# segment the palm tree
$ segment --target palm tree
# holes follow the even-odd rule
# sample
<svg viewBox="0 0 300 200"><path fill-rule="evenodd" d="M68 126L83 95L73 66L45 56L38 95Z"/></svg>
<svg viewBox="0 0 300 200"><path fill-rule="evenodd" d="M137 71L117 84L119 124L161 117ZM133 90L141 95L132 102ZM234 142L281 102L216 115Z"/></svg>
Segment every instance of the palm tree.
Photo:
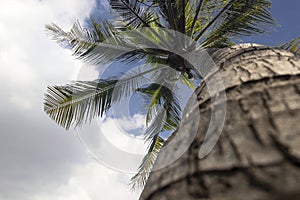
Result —
<svg viewBox="0 0 300 200"><path fill-rule="evenodd" d="M192 128L194 119L199 121L197 135L192 144L184 155L167 167L152 172L140 198L142 200L171 199L180 199L197 200L204 199L215 200L219 199L226 200L238 199L249 200L266 200L271 199L280 200L284 199L291 200L300 198L298 183L300 182L300 144L300 127L299 123L300 117L300 55L283 49L251 44L242 44L216 51L213 56L225 85L227 98L226 103L226 118L222 133L216 145L206 158L200 159L198 155L199 150L204 142L204 134L207 130L209 120L213 114L211 107L218 107L222 102L211 104L204 81L196 90L199 99L199 110L202 120L197 119L197 113L190 116L185 120L191 122L184 125L184 129L177 130L176 135L187 135ZM174 139L168 140L158 155L154 168L164 162L170 152L174 152L184 141L176 140L173 145L169 145ZM296 47L292 49L299 49L299 44L295 46L295 39L286 47ZM214 81L212 77L207 77L206 82Z"/></svg>
<svg viewBox="0 0 300 200"><path fill-rule="evenodd" d="M151 99L146 120L148 127L145 134L145 139L150 142L148 152L140 166L138 174L132 178L133 188L144 186L160 149L165 142L159 134L164 131L175 131L180 123L182 108L177 98L170 91L175 87L174 83L170 83L166 80L158 80L159 84L151 84L144 87L145 75L151 74L154 79L171 76L176 77L188 86L193 87L192 78L201 79L194 68L179 55L164 49L176 49L184 53L196 49L212 49L212 53L218 48L229 47L235 44L237 38L265 32L271 27L276 24L270 15L269 9L271 4L268 0L200 0L196 1L188 0L110 0L110 8L119 15L113 22L91 18L87 29L82 28L77 21L70 31L66 32L55 24L47 25L46 29L53 39L72 49L75 57L91 64L102 65L116 61L127 63L142 61L153 67L137 74L132 74L125 79L120 80L120 77L112 77L104 80L86 81L77 81L61 86L49 86L45 95L44 108L46 113L57 123L66 129L80 126L97 117L102 116L110 109L112 105L134 92L139 92ZM178 34L167 34L161 29L169 29L192 38L193 43L178 40ZM294 50L298 50L296 40L282 46ZM144 47L146 42L155 48L135 48L139 46ZM168 65L168 69L162 68L159 64ZM147 28L145 32L138 31L142 28ZM156 107L157 103L162 107Z"/></svg>

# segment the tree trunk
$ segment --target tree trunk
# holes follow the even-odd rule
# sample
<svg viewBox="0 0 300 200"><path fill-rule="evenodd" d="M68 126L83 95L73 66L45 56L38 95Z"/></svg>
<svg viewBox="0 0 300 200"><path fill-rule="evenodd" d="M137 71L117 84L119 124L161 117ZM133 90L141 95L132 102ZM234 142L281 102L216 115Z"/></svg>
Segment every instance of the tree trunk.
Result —
<svg viewBox="0 0 300 200"><path fill-rule="evenodd" d="M300 199L300 90L300 57L288 51L256 45L245 44L217 51L213 56L215 63L220 67L219 71L223 79L226 90L227 102L225 124L218 142L208 156L203 159L198 158L199 149L203 141L203 134L207 129L211 105L204 85L200 86L196 91L201 103L199 107L201 116L197 135L189 149L183 156L171 165L160 170L152 172L141 196L140 200L198 200L202 199L215 200L285 200L289 199L293 200ZM156 164L163 161L162 152L160 152ZM161 149L165 151L172 152L172 149ZM183 134L179 132L175 134Z"/></svg>

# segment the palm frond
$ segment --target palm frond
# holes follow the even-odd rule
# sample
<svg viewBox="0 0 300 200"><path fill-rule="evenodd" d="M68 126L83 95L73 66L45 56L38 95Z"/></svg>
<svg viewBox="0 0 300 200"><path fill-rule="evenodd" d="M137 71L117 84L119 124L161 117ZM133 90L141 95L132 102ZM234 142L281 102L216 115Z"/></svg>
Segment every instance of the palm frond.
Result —
<svg viewBox="0 0 300 200"><path fill-rule="evenodd" d="M196 89L196 87L194 83L193 84L192 80L189 79L187 74L181 74L179 79L181 82L183 84L194 90Z"/></svg>
<svg viewBox="0 0 300 200"><path fill-rule="evenodd" d="M44 99L44 110L55 122L66 129L68 129L72 126L76 127L90 121L94 118L102 115L110 108L112 104L120 101L123 97L131 94L143 85L146 81L145 75L156 70L157 69L152 69L142 72L136 72L131 74L127 72L125 77L121 80L114 79L110 80L84 81L79 81L63 86L49 86Z"/></svg>
<svg viewBox="0 0 300 200"><path fill-rule="evenodd" d="M226 10L226 6L228 6L228 2L227 1L219 0L199 0L198 5L197 3L197 8L193 21L195 24L193 31L193 34L190 35L197 40L197 37L202 37L198 35L205 33L205 31L211 27L212 26L210 25L215 23L216 19L218 19L218 15L222 15L225 10Z"/></svg>
<svg viewBox="0 0 300 200"><path fill-rule="evenodd" d="M186 18L188 13L186 12L188 3L188 0L177 0L176 2L176 6L174 7L178 8L176 10L176 15L178 23L178 27L177 31L181 32L179 33L185 34L186 32Z"/></svg>
<svg viewBox="0 0 300 200"><path fill-rule="evenodd" d="M114 87L118 80L105 81L101 81L89 82L77 82L63 86L48 86L47 91L45 95L44 102L44 111L58 124L68 130L72 126L77 126L97 116L102 116L106 110L108 110L111 106L111 99Z"/></svg>
<svg viewBox="0 0 300 200"><path fill-rule="evenodd" d="M167 116L167 110L163 109L157 105L153 106L151 111L150 109L147 114L148 114L152 117L151 121L147 124L147 128L144 134L144 140L146 141L150 141L155 137L159 135L160 133L164 131L164 128L166 124ZM149 113L150 111L150 115Z"/></svg>
<svg viewBox="0 0 300 200"><path fill-rule="evenodd" d="M176 17L175 4L176 0L153 0L153 1L159 8L159 13L164 19L165 23L167 23L167 25L166 27L173 30L177 30L178 29L177 26Z"/></svg>
<svg viewBox="0 0 300 200"><path fill-rule="evenodd" d="M151 101L149 105L147 114L146 119L147 128L145 134L145 139L150 140L161 132L166 131L175 130L178 126L181 118L180 113L181 115L181 107L179 101L169 88L160 84L152 84L145 88L139 88L137 91L142 93L151 98Z"/></svg>
<svg viewBox="0 0 300 200"><path fill-rule="evenodd" d="M117 32L108 22L103 21L102 24L94 24L94 29L88 31L82 28L78 22L73 25L72 29L68 32L63 31L60 27L54 24L46 26L46 30L51 37L55 40L59 42L67 42L70 47L73 51L73 55L82 60L88 63L93 64L106 64L115 60L124 53L134 50L133 46L125 41L122 37L118 37Z"/></svg>
<svg viewBox="0 0 300 200"><path fill-rule="evenodd" d="M193 21L192 19L191 23L189 23L190 25L187 31L188 35L188 36L192 36L195 31L194 29L196 24L197 23L199 14L204 2L204 0L200 0L198 3L197 7L195 11Z"/></svg>
<svg viewBox="0 0 300 200"><path fill-rule="evenodd" d="M271 3L267 0L251 0L247 1L241 0L232 0L226 4L218 13L202 30L196 37L196 41L200 39L206 31L210 30L208 36L201 42L201 46L206 47L218 47L219 44L225 46L228 44L232 44L231 39L238 36L249 36L254 34L263 33L267 31L269 27L276 24L271 15L269 10Z"/></svg>
<svg viewBox="0 0 300 200"><path fill-rule="evenodd" d="M144 6L143 4L136 0L110 0L110 4L111 8L121 15L122 19L126 22L126 26L133 27L131 28L146 27L150 27L150 23L155 21L154 15L153 15L149 6Z"/></svg>
<svg viewBox="0 0 300 200"><path fill-rule="evenodd" d="M107 64L114 61L120 61L128 63L143 59L149 56L153 58L167 55L166 51L157 49L168 49L170 43L166 34L166 32L157 30L150 28L145 31L139 30L124 32L121 33L117 30L109 23L105 21L97 22L91 18L89 31L83 29L78 22L74 24L70 32L65 32L58 26L54 24L46 26L46 30L53 39L61 43L66 44L66 42L73 51L73 55L87 63L95 65L102 64ZM142 48L146 46L156 47L156 49Z"/></svg>
<svg viewBox="0 0 300 200"><path fill-rule="evenodd" d="M283 44L279 46L280 48L285 49L292 52L299 54L300 54L300 37L298 37L294 39L289 42Z"/></svg>
<svg viewBox="0 0 300 200"><path fill-rule="evenodd" d="M148 151L143 160L140 166L137 174L131 178L131 185L133 190L134 190L138 188L143 188L145 185L151 172L153 166L156 160L158 154L162 147L164 143L164 141L161 137L157 136L154 136L149 146Z"/></svg>

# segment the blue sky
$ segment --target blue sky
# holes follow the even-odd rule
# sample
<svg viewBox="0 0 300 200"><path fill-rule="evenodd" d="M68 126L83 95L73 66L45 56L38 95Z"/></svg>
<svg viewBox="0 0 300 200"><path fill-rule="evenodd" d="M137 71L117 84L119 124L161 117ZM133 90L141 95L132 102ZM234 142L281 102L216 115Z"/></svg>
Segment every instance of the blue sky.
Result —
<svg viewBox="0 0 300 200"><path fill-rule="evenodd" d="M44 25L53 22L58 24L65 30L69 30L77 19L82 22L88 16L95 6L94 0L1 0L0 15L0 89L1 93L0 116L0 200L96 200L100 199L109 200L138 200L140 190L135 193L130 192L128 182L132 174L120 173L103 166L98 163L88 155L82 147L75 133L71 131L67 132L50 120L43 111L43 95L47 86L55 84L63 84L80 76L97 78L97 71L92 68L85 68L83 63L74 59L69 51L62 48L45 36ZM273 15L281 25L275 32L263 36L247 38L247 42L255 42L270 45L275 45L289 40L300 35L300 11L300 0L274 0L272 10ZM104 12L104 7L108 5L106 0L99 0L95 11L100 14ZM117 133L115 124L109 121L105 124L105 131ZM142 124L142 116L136 116L134 124ZM123 142L118 139L118 135L114 135L112 139L117 142ZM128 125L126 118L119 122Z"/></svg>

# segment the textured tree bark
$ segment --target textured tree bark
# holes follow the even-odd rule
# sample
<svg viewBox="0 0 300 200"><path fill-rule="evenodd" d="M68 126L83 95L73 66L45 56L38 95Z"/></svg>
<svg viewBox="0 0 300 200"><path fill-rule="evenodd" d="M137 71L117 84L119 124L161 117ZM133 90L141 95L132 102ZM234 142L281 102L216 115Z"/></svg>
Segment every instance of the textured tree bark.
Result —
<svg viewBox="0 0 300 200"><path fill-rule="evenodd" d="M209 155L203 159L198 159L198 152L203 140L203 134L206 132L211 113L211 106L210 98L204 83L196 90L200 103L199 107L201 115L197 136L187 152L178 160L171 165L161 170L152 172L140 200L194 200L198 199L221 200L275 200L300 199L300 61L300 57L287 51L258 45L243 44L227 49L220 50L213 55L215 63L219 66L226 90L227 100L227 112L224 126L220 139ZM165 160L159 154L156 164Z"/></svg>

